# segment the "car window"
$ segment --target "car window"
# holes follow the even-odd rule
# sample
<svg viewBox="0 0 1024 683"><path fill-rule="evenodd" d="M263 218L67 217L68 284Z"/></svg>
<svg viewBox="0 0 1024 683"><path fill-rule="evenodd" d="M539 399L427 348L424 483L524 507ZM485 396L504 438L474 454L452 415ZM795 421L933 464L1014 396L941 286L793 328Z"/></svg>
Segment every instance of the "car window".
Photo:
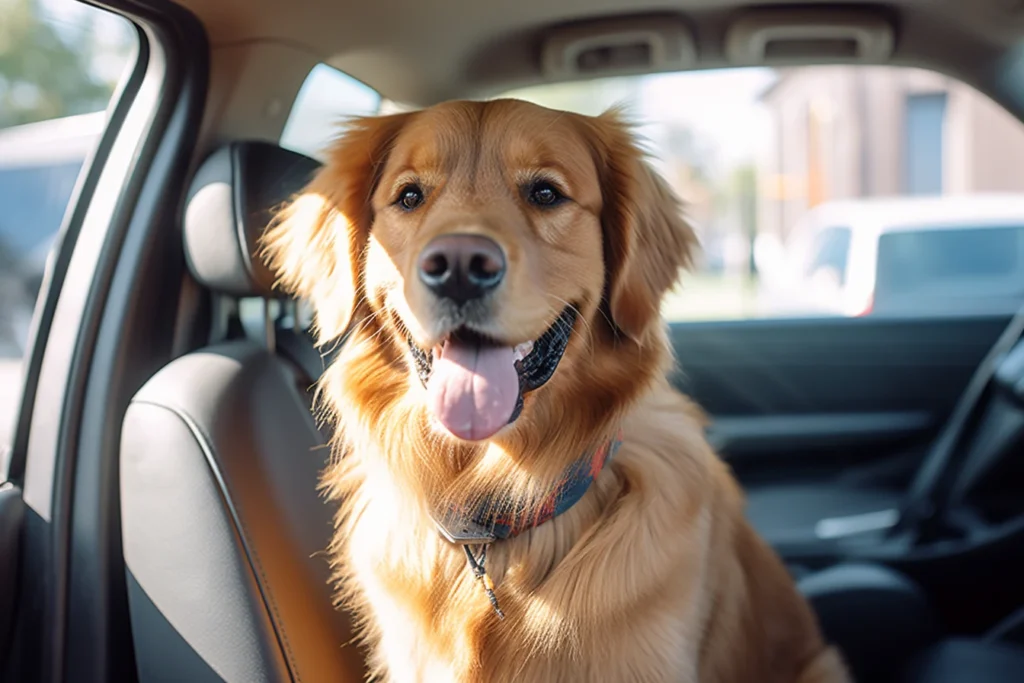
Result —
<svg viewBox="0 0 1024 683"><path fill-rule="evenodd" d="M998 304L1010 306L1024 298L1024 225L995 225L948 228L918 228L884 234L879 238L877 262L876 289L882 302L899 302L905 298L914 298L919 306L937 309L949 306L951 299L982 297L984 309L1000 308Z"/></svg>
<svg viewBox="0 0 1024 683"><path fill-rule="evenodd" d="M325 147L336 134L346 117L375 114L381 105L381 96L370 87L340 71L325 64L318 64L311 71L305 80L294 102L280 140L281 146L321 159Z"/></svg>
<svg viewBox="0 0 1024 683"><path fill-rule="evenodd" d="M811 279L818 273L826 270L834 273L840 286L845 284L847 267L851 240L851 232L849 228L841 227L831 227L823 230L817 234L811 250L811 254L804 270L804 276Z"/></svg>
<svg viewBox="0 0 1024 683"><path fill-rule="evenodd" d="M0 7L0 456L8 448L21 386L21 364L47 258L55 242L80 173L102 132L107 106L135 48L135 36L127 21L104 11L70 0L11 0Z"/></svg>
<svg viewBox="0 0 1024 683"><path fill-rule="evenodd" d="M961 288L961 295L942 315L969 315L983 308L1008 313L1024 301L1011 297L996 275L1009 266L1010 251L994 257L996 245L1008 237L990 233L993 222L1024 225L1024 126L986 96L946 75L913 68L840 65L779 68L744 68L616 78L524 88L501 95L594 115L613 105L624 105L658 168L682 198L701 241L702 257L667 300L664 313L672 321L713 320L795 316L917 315L925 311L926 280L930 287ZM960 224L956 233L879 236L879 230L895 216L902 225ZM972 255L971 280L945 260L946 250ZM894 275L880 264L876 279L876 250L885 264L899 262L905 273ZM835 277L811 277L825 267L834 269Z"/></svg>

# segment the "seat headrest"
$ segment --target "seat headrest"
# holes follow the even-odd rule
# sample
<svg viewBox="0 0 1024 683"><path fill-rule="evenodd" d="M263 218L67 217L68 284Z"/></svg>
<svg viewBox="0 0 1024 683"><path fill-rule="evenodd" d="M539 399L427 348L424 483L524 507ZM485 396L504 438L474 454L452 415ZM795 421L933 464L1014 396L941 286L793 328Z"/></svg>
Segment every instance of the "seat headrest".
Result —
<svg viewBox="0 0 1024 683"><path fill-rule="evenodd" d="M189 189L184 220L184 249L189 268L196 279L209 289L234 296L271 298L277 296L273 291L274 276L259 257L259 239L272 217L273 211L303 188L321 166L316 160L269 143L256 141L235 141L217 150L199 168Z"/></svg>

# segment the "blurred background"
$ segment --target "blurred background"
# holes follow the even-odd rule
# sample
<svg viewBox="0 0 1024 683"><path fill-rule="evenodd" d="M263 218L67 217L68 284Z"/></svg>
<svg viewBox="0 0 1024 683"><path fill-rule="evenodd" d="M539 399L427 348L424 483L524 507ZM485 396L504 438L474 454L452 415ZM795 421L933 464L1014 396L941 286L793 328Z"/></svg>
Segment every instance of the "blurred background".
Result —
<svg viewBox="0 0 1024 683"><path fill-rule="evenodd" d="M696 268L666 302L665 317L676 322L787 316L957 314L1015 308L1024 291L1024 128L985 96L946 76L910 68L834 66L784 69L738 69L624 78L528 88L506 94L552 107L593 114L623 103L661 172L683 198L704 247ZM64 211L103 128L107 108L137 42L132 28L120 19L71 0L0 0L0 386L15 386L30 330L32 313L50 252L59 238ZM293 108L281 144L317 156L345 116L403 108L323 64L312 71ZM0 392L0 397L13 401L17 392Z"/></svg>
<svg viewBox="0 0 1024 683"><path fill-rule="evenodd" d="M616 102L625 101L662 173L684 199L703 244L703 258L666 304L665 315L672 321L737 319L770 316L968 314L990 309L1014 310L1024 290L1024 176L1024 127L988 98L953 79L927 71L896 67L822 66L779 70L751 69L699 72L535 88L510 94L553 107L596 113Z"/></svg>
<svg viewBox="0 0 1024 683"><path fill-rule="evenodd" d="M130 26L119 18L70 1L0 0L0 357L21 357L46 258L59 230L63 215L83 164L92 151L103 128L105 110L136 44Z"/></svg>

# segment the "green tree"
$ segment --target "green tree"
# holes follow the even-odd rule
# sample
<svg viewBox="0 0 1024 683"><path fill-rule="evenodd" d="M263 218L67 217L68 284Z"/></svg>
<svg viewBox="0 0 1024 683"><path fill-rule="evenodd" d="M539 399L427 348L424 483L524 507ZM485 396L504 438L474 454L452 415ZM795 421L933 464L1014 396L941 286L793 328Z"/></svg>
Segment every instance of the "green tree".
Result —
<svg viewBox="0 0 1024 683"><path fill-rule="evenodd" d="M62 36L44 17L38 0L0 0L0 128L100 110L107 106L113 86L93 74L90 67L94 46L90 30Z"/></svg>

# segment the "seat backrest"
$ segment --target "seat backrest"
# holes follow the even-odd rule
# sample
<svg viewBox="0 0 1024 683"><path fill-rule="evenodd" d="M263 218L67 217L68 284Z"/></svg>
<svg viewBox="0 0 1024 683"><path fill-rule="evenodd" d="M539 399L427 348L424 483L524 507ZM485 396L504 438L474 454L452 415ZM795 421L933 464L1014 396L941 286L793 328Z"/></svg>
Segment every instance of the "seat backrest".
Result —
<svg viewBox="0 0 1024 683"><path fill-rule="evenodd" d="M243 340L221 342L174 360L148 381L131 401L123 425L120 466L122 532L136 660L140 681L334 682L361 681L366 677L363 653L351 643L353 633L347 615L333 607L329 563L325 553L332 529L333 510L318 494L318 479L329 453L295 377L296 366L266 343ZM189 193L184 229L185 248L191 272L199 283L220 295L272 297L272 276L253 254L270 210L301 188L318 166L313 160L265 143L232 143L213 154L198 171Z"/></svg>

